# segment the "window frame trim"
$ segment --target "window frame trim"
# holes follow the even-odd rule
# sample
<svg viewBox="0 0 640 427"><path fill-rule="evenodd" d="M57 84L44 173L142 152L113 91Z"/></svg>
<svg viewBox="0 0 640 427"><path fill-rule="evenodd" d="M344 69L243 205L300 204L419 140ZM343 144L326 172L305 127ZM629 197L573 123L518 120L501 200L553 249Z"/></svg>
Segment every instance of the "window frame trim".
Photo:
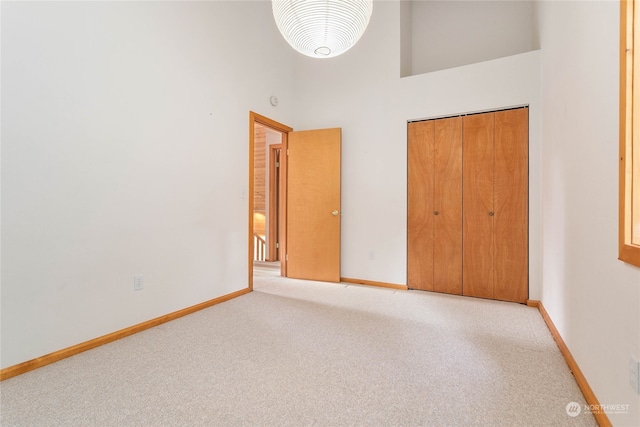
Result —
<svg viewBox="0 0 640 427"><path fill-rule="evenodd" d="M634 0L620 0L620 85L619 138L620 161L619 174L619 260L640 267L640 245L632 245L632 222L633 214L632 210L633 168L633 137L634 133L633 124L634 89L639 90L633 87L633 79L634 67L640 66L640 64L634 64L634 28L640 26L634 20L634 7L638 7Z"/></svg>

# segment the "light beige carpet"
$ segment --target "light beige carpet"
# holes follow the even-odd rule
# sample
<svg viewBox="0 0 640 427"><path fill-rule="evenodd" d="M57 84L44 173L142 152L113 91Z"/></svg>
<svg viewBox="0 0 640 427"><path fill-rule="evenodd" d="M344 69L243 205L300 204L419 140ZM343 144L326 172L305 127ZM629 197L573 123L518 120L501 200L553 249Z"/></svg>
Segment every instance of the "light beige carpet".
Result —
<svg viewBox="0 0 640 427"><path fill-rule="evenodd" d="M569 402L585 402L565 362L537 310L521 305L416 291L398 291L370 287L281 279L267 265L256 269L255 292L0 383L0 422L2 426L283 426L287 425L352 426L545 426L596 425L594 418L586 412L571 418L565 408Z"/></svg>

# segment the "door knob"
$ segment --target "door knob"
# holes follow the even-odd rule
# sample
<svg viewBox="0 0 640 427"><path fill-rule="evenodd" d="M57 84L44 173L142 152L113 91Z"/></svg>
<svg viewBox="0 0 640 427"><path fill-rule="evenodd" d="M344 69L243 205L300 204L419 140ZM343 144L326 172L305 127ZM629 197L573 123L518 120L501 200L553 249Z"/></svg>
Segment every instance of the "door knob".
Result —
<svg viewBox="0 0 640 427"><path fill-rule="evenodd" d="M439 211L434 211L434 215L439 215Z"/></svg>
<svg viewBox="0 0 640 427"><path fill-rule="evenodd" d="M333 216L337 216L339 215L339 211L338 210L334 210L333 212L332 210L332 214Z"/></svg>
<svg viewBox="0 0 640 427"><path fill-rule="evenodd" d="M494 212L492 211L487 214L490 216L494 216Z"/></svg>

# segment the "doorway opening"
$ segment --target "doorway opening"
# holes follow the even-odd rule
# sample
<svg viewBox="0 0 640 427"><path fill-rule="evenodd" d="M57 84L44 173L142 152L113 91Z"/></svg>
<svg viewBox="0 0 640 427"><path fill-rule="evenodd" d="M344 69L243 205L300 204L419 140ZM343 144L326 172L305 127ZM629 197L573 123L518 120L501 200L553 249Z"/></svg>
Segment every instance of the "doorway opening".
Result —
<svg viewBox="0 0 640 427"><path fill-rule="evenodd" d="M249 173L249 288L253 289L254 272L261 275L277 275L286 276L286 260L284 256L286 244L286 193L287 183L286 162L287 136L292 128L250 111Z"/></svg>

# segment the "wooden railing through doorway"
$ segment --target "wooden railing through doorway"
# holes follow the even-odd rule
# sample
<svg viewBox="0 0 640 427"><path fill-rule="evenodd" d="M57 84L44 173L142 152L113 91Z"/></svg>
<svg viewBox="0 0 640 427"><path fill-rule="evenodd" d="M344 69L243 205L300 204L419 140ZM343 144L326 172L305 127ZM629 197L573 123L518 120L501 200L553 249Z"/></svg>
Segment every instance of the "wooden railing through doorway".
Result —
<svg viewBox="0 0 640 427"><path fill-rule="evenodd" d="M266 242L264 237L255 233L254 234L254 261L266 261Z"/></svg>

